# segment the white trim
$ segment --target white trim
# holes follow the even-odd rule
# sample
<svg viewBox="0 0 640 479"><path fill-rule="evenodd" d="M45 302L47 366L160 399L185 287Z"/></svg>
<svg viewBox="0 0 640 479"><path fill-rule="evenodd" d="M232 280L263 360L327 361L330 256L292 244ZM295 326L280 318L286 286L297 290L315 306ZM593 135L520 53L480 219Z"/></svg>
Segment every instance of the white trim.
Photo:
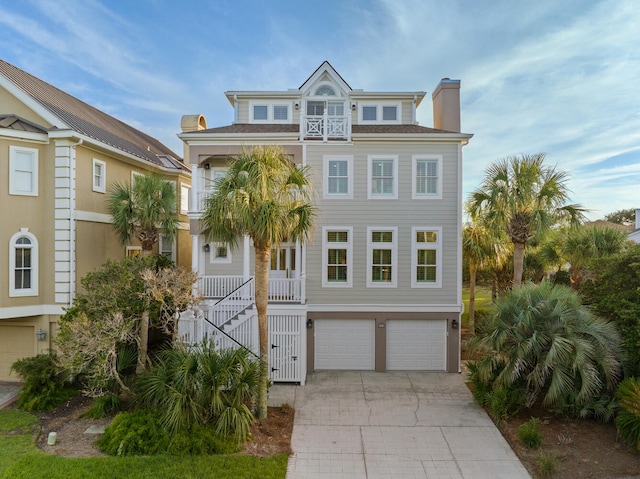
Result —
<svg viewBox="0 0 640 479"><path fill-rule="evenodd" d="M9 138L13 141L22 141L26 142L33 143L33 142L46 144L49 143L49 137L46 133L42 133L30 132L19 130L2 129L0 132L0 137Z"/></svg>
<svg viewBox="0 0 640 479"><path fill-rule="evenodd" d="M9 195L34 196L38 196L38 181L39 177L38 170L39 162L38 155L39 151L38 149L12 145L9 145ZM18 153L28 154L31 156L32 168L30 172L31 176L31 190L20 190L16 189L16 184L15 176L18 165L18 161L16 157Z"/></svg>
<svg viewBox="0 0 640 479"><path fill-rule="evenodd" d="M367 164L368 168L367 173L367 199L380 200L398 199L398 155L368 155L368 159ZM373 193L372 189L373 179L373 162L377 160L393 161L393 170L392 193Z"/></svg>
<svg viewBox="0 0 640 479"><path fill-rule="evenodd" d="M292 124L293 108L293 101L283 101L273 100L265 101L253 100L249 102L249 123L254 124L263 124L267 123L274 124ZM254 119L254 106L265 106L267 110L267 119ZM275 107L287 107L287 119L283 120L278 120L274 118Z"/></svg>
<svg viewBox="0 0 640 479"><path fill-rule="evenodd" d="M102 223L107 223L107 224L111 223L111 215L93 212L88 211L76 210L76 221L84 221Z"/></svg>
<svg viewBox="0 0 640 479"><path fill-rule="evenodd" d="M352 288L353 279L353 271L354 267L353 260L353 227L341 226L326 226L322 228L322 287ZM328 281L327 275L328 271L328 249L346 249L346 281L342 282ZM327 242L327 233L335 231L347 232L348 237L346 242Z"/></svg>
<svg viewBox="0 0 640 479"><path fill-rule="evenodd" d="M29 232L28 228L21 228L19 232L15 233L9 240L9 297L17 297L38 296L39 277L38 273L39 267L39 254L38 241L35 235ZM15 253L16 249L29 249L31 262L30 269L30 287L17 289L15 283L15 268L16 270ZM24 236L31 242L30 246L25 247L17 245L16 241Z"/></svg>
<svg viewBox="0 0 640 479"><path fill-rule="evenodd" d="M106 193L106 162L93 158L92 163L92 191L100 193ZM102 171L100 172L102 173L99 177L101 182L97 183L96 180L97 177L96 172L96 168L97 166L101 167Z"/></svg>
<svg viewBox="0 0 640 479"><path fill-rule="evenodd" d="M369 304L308 304L308 312L378 312L382 313L387 312L413 312L420 313L424 312L431 313L461 313L461 305L443 304L424 304L406 305L406 303L398 304Z"/></svg>
<svg viewBox="0 0 640 479"><path fill-rule="evenodd" d="M401 124L402 120L402 102L392 102L384 101L380 102L368 101L362 101L358 103L358 124L368 125L369 124ZM396 107L396 118L393 120L383 120L383 112L385 107ZM364 108L368 107L376 107L376 116L375 120L364 120Z"/></svg>
<svg viewBox="0 0 640 479"><path fill-rule="evenodd" d="M397 287L398 257L398 227L389 227L381 226L379 227L367 227L367 253L366 276L366 286L369 288L393 288ZM381 282L373 281L372 277L373 267L373 249L391 249L391 280L388 282ZM371 237L373 232L392 232L392 242L374 243Z"/></svg>
<svg viewBox="0 0 640 479"><path fill-rule="evenodd" d="M353 199L353 182L354 178L353 167L353 155L323 155L323 199ZM347 162L347 193L333 193L329 192L329 164L333 161L343 161Z"/></svg>
<svg viewBox="0 0 640 479"><path fill-rule="evenodd" d="M0 318L1 320L44 315L60 315L64 314L64 306L52 304L47 304L43 305L36 305L12 307L4 307L0 308Z"/></svg>
<svg viewBox="0 0 640 479"><path fill-rule="evenodd" d="M412 227L411 232L411 288L442 288L442 272L443 268L442 259L442 227L434 227L425 226L421 227ZM416 276L417 266L417 253L418 249L423 249L435 250L436 254L436 278L434 282L418 282ZM418 248L418 246L424 244L416 242L416 233L421 231L436 232L436 242L426 244L432 245L428 248L424 247Z"/></svg>
<svg viewBox="0 0 640 479"><path fill-rule="evenodd" d="M443 155L431 155L419 154L412 156L412 199L422 200L435 199L442 199L443 191L442 193L443 171ZM417 190L417 167L418 161L437 161L437 176L436 193L419 193Z"/></svg>

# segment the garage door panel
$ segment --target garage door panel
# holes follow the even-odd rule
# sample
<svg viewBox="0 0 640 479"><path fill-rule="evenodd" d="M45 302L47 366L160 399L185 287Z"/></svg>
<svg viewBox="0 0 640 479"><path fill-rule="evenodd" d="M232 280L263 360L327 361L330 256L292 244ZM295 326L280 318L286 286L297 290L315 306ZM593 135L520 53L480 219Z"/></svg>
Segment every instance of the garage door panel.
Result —
<svg viewBox="0 0 640 479"><path fill-rule="evenodd" d="M315 369L368 370L373 370L375 366L375 322L371 320L315 320Z"/></svg>
<svg viewBox="0 0 640 479"><path fill-rule="evenodd" d="M446 347L447 341L446 320L389 320L387 324L387 370L421 370L444 371L446 367Z"/></svg>
<svg viewBox="0 0 640 479"><path fill-rule="evenodd" d="M33 326L0 326L0 381L18 381L20 379L15 372L10 372L11 365L17 360L35 355L35 334Z"/></svg>

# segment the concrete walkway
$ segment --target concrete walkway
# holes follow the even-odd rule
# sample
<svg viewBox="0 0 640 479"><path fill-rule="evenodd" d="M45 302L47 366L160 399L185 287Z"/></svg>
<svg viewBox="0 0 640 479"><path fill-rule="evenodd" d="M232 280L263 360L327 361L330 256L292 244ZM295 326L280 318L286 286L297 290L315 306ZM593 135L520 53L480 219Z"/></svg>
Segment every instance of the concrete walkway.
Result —
<svg viewBox="0 0 640 479"><path fill-rule="evenodd" d="M438 478L509 479L530 478L529 474L483 409L476 404L464 383L462 375L440 373L389 372L331 372L315 372L308 377L306 386L276 385L270 389L269 405L291 404L296 411L292 441L293 454L289 458L287 479L341 479Z"/></svg>
<svg viewBox="0 0 640 479"><path fill-rule="evenodd" d="M17 400L18 395L21 385L20 383L0 382L0 409L1 409L13 403Z"/></svg>

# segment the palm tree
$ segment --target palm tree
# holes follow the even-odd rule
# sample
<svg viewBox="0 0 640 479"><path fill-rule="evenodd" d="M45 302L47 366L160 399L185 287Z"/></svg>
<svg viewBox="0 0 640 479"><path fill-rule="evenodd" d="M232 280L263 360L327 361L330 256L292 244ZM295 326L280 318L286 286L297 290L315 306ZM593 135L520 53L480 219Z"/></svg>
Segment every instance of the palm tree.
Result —
<svg viewBox="0 0 640 479"><path fill-rule="evenodd" d="M589 264L594 260L614 255L623 251L628 242L626 232L616 228L596 225L590 226L583 226L575 228L564 228L554 231L543 244L542 252L548 261L557 264L570 264L570 280L572 288L578 290L585 278Z"/></svg>
<svg viewBox="0 0 640 479"><path fill-rule="evenodd" d="M257 417L261 419L267 416L268 352L268 339L267 316L269 261L272 247L287 241L306 240L310 236L315 210L311 202L312 184L306 167L297 167L280 147L267 146L253 148L238 155L231 164L225 176L216 180L214 193L206 199L202 218L203 234L210 240L236 246L239 237L247 234L253 241L255 252L255 301L258 318L261 367L261 381L258 398Z"/></svg>
<svg viewBox="0 0 640 479"><path fill-rule="evenodd" d="M484 358L475 362L474 369L477 378L493 387L524 388L526 394L525 407L531 407L540 397L544 406L558 406L569 411L576 411L600 397L613 391L622 376L620 336L614 323L595 316L588 307L582 305L579 296L569 288L544 281L539 285L529 284L513 290L499 299L493 307L487 327L472 340L472 349L481 349L487 353Z"/></svg>
<svg viewBox="0 0 640 479"><path fill-rule="evenodd" d="M131 184L114 183L109 189L109 195L107 199L107 209L112 218L112 225L123 244L127 244L133 236L137 237L141 244L143 255L149 255L158 241L160 229L170 241L177 235L179 220L177 215L175 186L160 174L148 173L143 175L135 176ZM142 313L140 324L139 351L137 373L141 373L146 367L149 320L149 311Z"/></svg>
<svg viewBox="0 0 640 479"><path fill-rule="evenodd" d="M504 263L508 248L505 248L505 242L504 233L498 232L500 236L497 236L484 224L476 218L472 217L470 221L465 224L462 231L463 235L462 246L464 257L467 259L469 267L469 320L468 326L470 334L475 334L475 290L478 271L487 268L496 267Z"/></svg>
<svg viewBox="0 0 640 479"><path fill-rule="evenodd" d="M114 183L109 189L109 195L107 199L107 209L112 218L112 225L123 244L127 243L135 236L140 242L143 254L150 254L158 240L160 231L170 239L176 237L179 222L176 205L176 193L174 185L161 175L151 173L135 176L131 184Z"/></svg>
<svg viewBox="0 0 640 479"><path fill-rule="evenodd" d="M544 153L506 158L493 163L487 168L482 185L472 193L470 200L470 212L479 216L492 228L506 232L514 246L513 286L521 286L524 266L525 245L534 237L539 237L553 226L563 221L568 221L573 225L579 224L583 219L585 210L578 204L568 204L567 173L544 165Z"/></svg>

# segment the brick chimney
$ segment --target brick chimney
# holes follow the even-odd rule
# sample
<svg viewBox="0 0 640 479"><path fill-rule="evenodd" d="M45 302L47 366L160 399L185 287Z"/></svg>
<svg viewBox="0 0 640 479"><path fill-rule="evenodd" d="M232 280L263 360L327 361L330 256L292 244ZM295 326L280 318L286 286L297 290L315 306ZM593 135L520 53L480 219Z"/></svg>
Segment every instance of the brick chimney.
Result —
<svg viewBox="0 0 640 479"><path fill-rule="evenodd" d="M448 131L457 132L461 132L460 111L460 80L452 80L448 78L443 78L439 83L432 95L433 108L434 128Z"/></svg>

